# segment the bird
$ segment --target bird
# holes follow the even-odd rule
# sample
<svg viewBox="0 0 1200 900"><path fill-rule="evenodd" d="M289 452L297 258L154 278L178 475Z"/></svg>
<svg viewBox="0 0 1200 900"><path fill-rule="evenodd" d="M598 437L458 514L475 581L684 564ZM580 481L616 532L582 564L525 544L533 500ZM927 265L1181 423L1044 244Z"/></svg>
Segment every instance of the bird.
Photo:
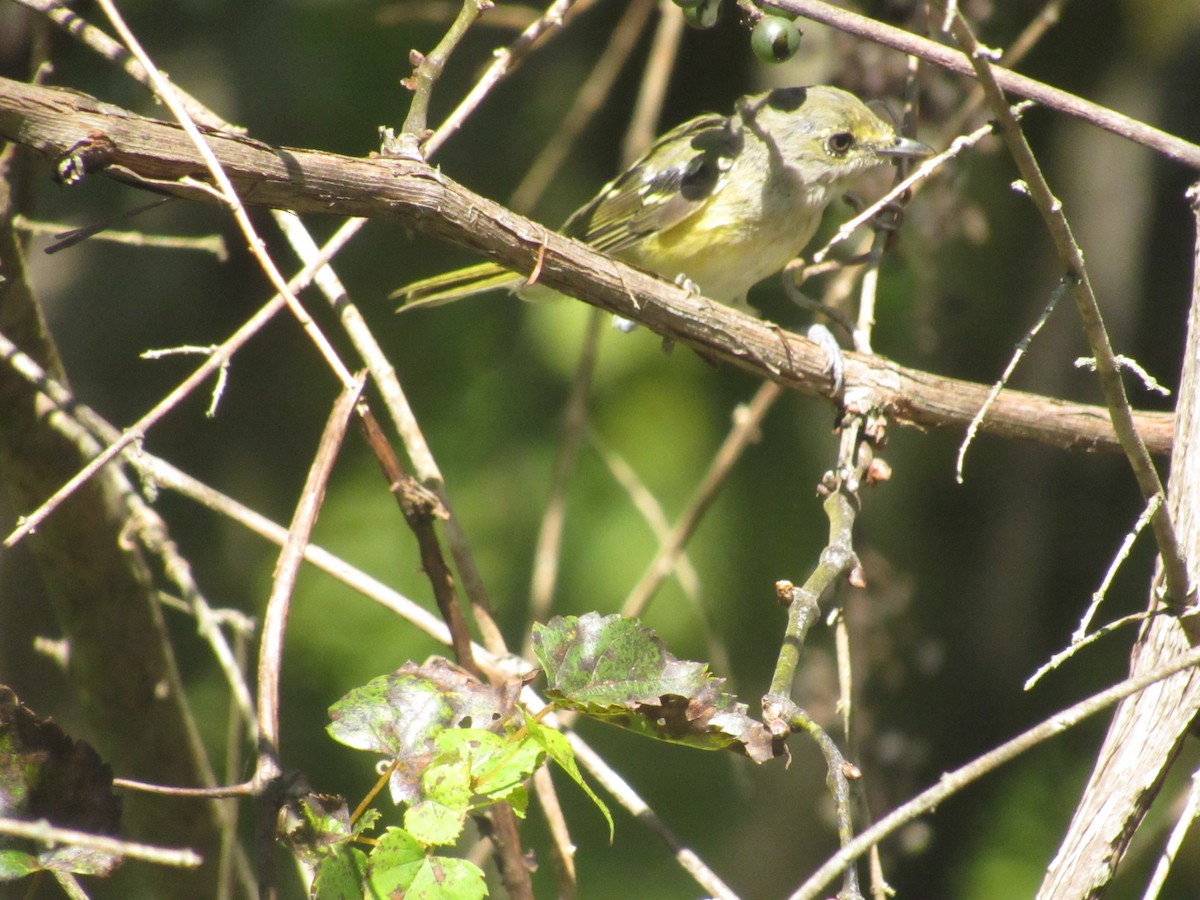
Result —
<svg viewBox="0 0 1200 900"><path fill-rule="evenodd" d="M708 298L753 314L745 299L751 286L783 269L811 240L829 203L844 193L859 174L896 160L921 158L934 152L925 143L903 136L851 92L830 86L802 86L776 89L738 99L731 115L706 114L679 125L656 140L640 158L601 189L593 199L569 217L560 232L626 263L646 269ZM547 287L527 285L524 277L490 261L410 283L390 296L404 301L400 308L438 305L504 287L529 300L552 293Z"/></svg>

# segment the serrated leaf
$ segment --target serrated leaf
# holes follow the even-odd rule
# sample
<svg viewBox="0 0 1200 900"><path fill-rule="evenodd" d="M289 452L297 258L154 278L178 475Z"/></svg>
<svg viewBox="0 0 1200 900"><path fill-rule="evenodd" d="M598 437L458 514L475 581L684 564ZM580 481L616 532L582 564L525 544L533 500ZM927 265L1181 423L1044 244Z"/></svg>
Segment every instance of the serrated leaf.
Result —
<svg viewBox="0 0 1200 900"><path fill-rule="evenodd" d="M611 843L615 833L615 824L607 807L589 786L578 769L574 753L566 737L555 729L543 724L527 713L525 719L530 737L545 749L550 758L571 777L601 811L609 826Z"/></svg>
<svg viewBox="0 0 1200 900"><path fill-rule="evenodd" d="M367 857L364 851L345 843L329 855L323 858L317 866L312 893L313 900L346 900L363 897L363 884L367 867Z"/></svg>
<svg viewBox="0 0 1200 900"><path fill-rule="evenodd" d="M344 799L338 796L310 793L286 802L281 811L278 829L280 837L303 862L310 866L317 866L332 853L338 850L366 825L361 821L352 826L348 807Z"/></svg>
<svg viewBox="0 0 1200 900"><path fill-rule="evenodd" d="M422 793L424 798L466 811L473 793L472 786L471 760L457 756L440 756L422 774Z"/></svg>
<svg viewBox="0 0 1200 900"><path fill-rule="evenodd" d="M408 807L404 815L404 829L425 846L453 845L462 833L467 813L466 807L451 807L433 800L422 800Z"/></svg>
<svg viewBox="0 0 1200 900"><path fill-rule="evenodd" d="M507 802L516 816L523 819L526 817L529 800L528 791L522 784L511 789L505 793L502 799Z"/></svg>
<svg viewBox="0 0 1200 900"><path fill-rule="evenodd" d="M434 739L443 729L461 727L488 727L506 720L510 716L518 684L501 689L484 684L441 658L434 657L419 667L409 662L388 676L383 676L349 692L329 709L332 722L326 729L336 740L355 748L377 752L400 762L389 781L394 802L414 802L419 799L420 774L434 757Z"/></svg>
<svg viewBox="0 0 1200 900"><path fill-rule="evenodd" d="M483 874L479 868L464 860L428 855L413 837L401 829L389 828L370 855L368 863L368 881L370 896L385 897L402 897L406 900L478 900L488 895Z"/></svg>
<svg viewBox="0 0 1200 900"><path fill-rule="evenodd" d="M414 837L402 829L389 827L376 843L368 858L367 877L369 886L378 896L389 897L395 891L404 891L409 887L426 859L425 849Z"/></svg>
<svg viewBox="0 0 1200 900"><path fill-rule="evenodd" d="M105 835L118 833L122 803L112 790L112 771L88 743L72 738L51 720L40 716L20 703L16 695L7 687L0 684L0 816L24 820L45 820L56 826ZM109 875L124 859L120 856L81 847L40 848L32 842L4 839L4 849L15 853L3 861L4 870L15 872L29 869L28 855L36 860L36 867L55 871L93 875Z"/></svg>
<svg viewBox="0 0 1200 900"><path fill-rule="evenodd" d="M488 895L483 873L478 867L466 860L446 857L430 856L418 872L409 889L404 895L404 900L480 900Z"/></svg>
<svg viewBox="0 0 1200 900"><path fill-rule="evenodd" d="M556 704L651 738L707 750L718 750L732 746L759 763L775 757L774 742L766 728L747 714L747 706L719 688L725 680L711 675L704 664L676 659L652 631L635 620L617 615L605 616L593 612L579 617L555 617L547 625L534 625L534 649L547 676L547 694Z"/></svg>
<svg viewBox="0 0 1200 900"><path fill-rule="evenodd" d="M464 756L469 762L473 792L494 801L505 800L529 778L541 763L545 754L543 748L528 737L503 736L478 729L456 729L446 731L438 736L437 745L448 754Z"/></svg>

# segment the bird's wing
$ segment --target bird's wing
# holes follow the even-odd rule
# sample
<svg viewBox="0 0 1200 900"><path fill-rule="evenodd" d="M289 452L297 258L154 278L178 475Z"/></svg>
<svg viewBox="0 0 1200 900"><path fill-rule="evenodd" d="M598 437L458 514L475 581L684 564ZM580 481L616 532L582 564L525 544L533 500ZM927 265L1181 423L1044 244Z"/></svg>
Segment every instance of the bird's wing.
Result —
<svg viewBox="0 0 1200 900"><path fill-rule="evenodd" d="M702 207L725 184L726 176L742 144L742 135L727 116L707 115L687 122L661 137L640 160L602 189L595 199L571 216L562 228L562 232L612 255L638 243L645 235L671 228Z"/></svg>

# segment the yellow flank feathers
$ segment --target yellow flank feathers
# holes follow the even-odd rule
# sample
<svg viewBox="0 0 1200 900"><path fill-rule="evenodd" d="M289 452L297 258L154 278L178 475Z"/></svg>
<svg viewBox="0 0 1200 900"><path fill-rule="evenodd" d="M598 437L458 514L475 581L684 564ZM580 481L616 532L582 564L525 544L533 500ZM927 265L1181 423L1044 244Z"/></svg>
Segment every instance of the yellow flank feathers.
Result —
<svg viewBox="0 0 1200 900"><path fill-rule="evenodd" d="M898 158L927 156L931 151L925 144L897 136L894 129L851 93L830 86L779 89L739 100L731 116L706 115L682 124L661 137L637 162L601 190L594 199L569 218L561 231L606 253L670 279L686 278L708 298L743 308L749 287L778 271L803 250L817 228L827 205L847 189L854 176ZM439 304L499 288L519 291L525 279L489 262L410 284L391 295L404 298L406 306Z"/></svg>

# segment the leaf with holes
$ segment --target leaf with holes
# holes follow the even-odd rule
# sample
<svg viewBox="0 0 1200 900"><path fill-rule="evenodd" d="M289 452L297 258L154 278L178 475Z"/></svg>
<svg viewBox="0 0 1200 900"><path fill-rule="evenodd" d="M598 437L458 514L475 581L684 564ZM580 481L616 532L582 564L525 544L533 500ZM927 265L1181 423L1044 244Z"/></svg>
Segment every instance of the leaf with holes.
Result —
<svg viewBox="0 0 1200 900"><path fill-rule="evenodd" d="M389 784L393 801L413 803L420 798L420 775L436 754L435 738L445 729L462 727L497 728L511 716L518 684L499 689L484 684L444 659L435 657L420 666L410 663L349 692L329 709L331 724L326 728L334 739L354 748L376 752L399 762Z"/></svg>

